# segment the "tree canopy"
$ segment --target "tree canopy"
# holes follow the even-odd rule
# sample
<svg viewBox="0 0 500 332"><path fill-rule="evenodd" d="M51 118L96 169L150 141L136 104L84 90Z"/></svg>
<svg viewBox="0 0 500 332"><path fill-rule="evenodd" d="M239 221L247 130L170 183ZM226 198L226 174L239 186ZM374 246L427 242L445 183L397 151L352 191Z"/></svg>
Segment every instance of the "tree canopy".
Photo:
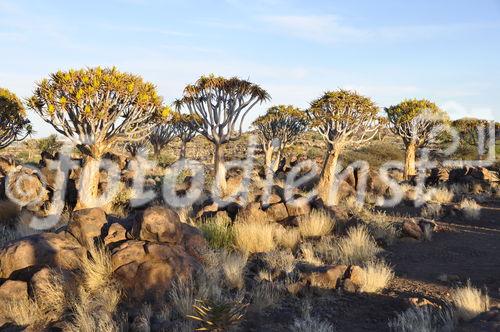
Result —
<svg viewBox="0 0 500 332"><path fill-rule="evenodd" d="M267 113L257 118L253 123L254 127L257 129L259 137L263 145L271 143L276 138L279 142L280 148L283 148L294 142L298 137L303 132L307 129L308 121L305 113L298 108L291 105L277 105L268 109Z"/></svg>
<svg viewBox="0 0 500 332"><path fill-rule="evenodd" d="M123 73L114 68L97 68L63 71L59 71L51 75L37 84L33 95L28 102L29 107L37 113L47 122L53 125L56 131L73 140L85 154L98 158L116 143L144 139L154 124L154 119L168 115L168 109L162 107L162 98L158 95L154 85L145 81L139 76L127 73Z"/></svg>
<svg viewBox="0 0 500 332"><path fill-rule="evenodd" d="M397 135L401 137L406 145L413 144L418 147L422 147L432 142L430 136L433 130L436 126L449 121L449 116L434 103L428 100L407 99L396 105L385 108L391 130Z"/></svg>
<svg viewBox="0 0 500 332"><path fill-rule="evenodd" d="M242 130L242 123L245 117L252 108L258 103L270 99L269 94L259 86L248 81L240 79L236 77L228 78L212 75L207 76L203 76L194 83L185 87L183 97L175 101L175 105L179 109L184 106L188 109L191 114L197 115L201 120L197 131L215 144L223 144L238 138Z"/></svg>
<svg viewBox="0 0 500 332"><path fill-rule="evenodd" d="M376 134L379 128L379 117L377 116L379 109L371 99L361 95L356 92L341 89L341 90L327 92L321 97L313 101L310 108L307 112L311 120L311 125L316 128L325 140L330 144L343 146L350 143L360 143L365 142L373 138Z"/></svg>
<svg viewBox="0 0 500 332"><path fill-rule="evenodd" d="M16 95L8 90L0 87L0 149L4 148L16 141L20 141L22 140L32 133L32 128L29 121L26 116L26 112L22 103Z"/></svg>

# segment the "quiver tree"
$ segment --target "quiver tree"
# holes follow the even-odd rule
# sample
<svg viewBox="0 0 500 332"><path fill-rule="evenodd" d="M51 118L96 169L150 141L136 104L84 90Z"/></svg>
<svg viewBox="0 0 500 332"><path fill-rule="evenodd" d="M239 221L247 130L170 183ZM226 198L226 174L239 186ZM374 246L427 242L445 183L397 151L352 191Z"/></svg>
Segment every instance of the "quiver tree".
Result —
<svg viewBox="0 0 500 332"><path fill-rule="evenodd" d="M14 142L22 140L32 133L32 128L29 121L26 117L26 112L21 101L17 97L15 94L6 89L0 88L0 149L2 149Z"/></svg>
<svg viewBox="0 0 500 332"><path fill-rule="evenodd" d="M226 192L226 170L224 164L224 145L228 142L236 139L241 135L243 121L247 114L256 104L270 99L269 94L259 86L248 81L237 78L227 78L211 75L202 77L193 84L186 86L183 93L183 97L175 102L176 108L186 107L192 115L199 116L200 122L196 130L214 144L214 157L215 179L216 188L221 192Z"/></svg>
<svg viewBox="0 0 500 332"><path fill-rule="evenodd" d="M37 84L33 95L29 100L28 105L46 121L52 125L56 131L72 140L85 157L84 166L81 176L80 193L77 207L90 207L96 204L95 199L98 193L100 158L116 144L120 143L143 140L149 133L153 125L158 117L166 116L168 111L161 107L162 99L158 95L154 85L145 81L139 76L120 72L114 68L103 68L97 67L79 70L59 71L51 75Z"/></svg>
<svg viewBox="0 0 500 332"><path fill-rule="evenodd" d="M396 105L385 108L389 123L389 127L394 133L402 138L406 150L405 155L404 178L408 179L416 174L416 169L415 162L417 149L427 146L433 142L433 139L436 135L435 130L446 121L448 121L448 116L433 102L427 100L407 99Z"/></svg>
<svg viewBox="0 0 500 332"><path fill-rule="evenodd" d="M335 185L335 173L339 157L344 148L348 145L353 144L360 144L368 141L375 137L379 128L378 108L371 99L360 95L355 92L346 90L339 90L331 92L327 92L321 97L312 102L310 108L307 112L310 118L312 127L316 128L327 144L327 149L318 185L318 194L328 206L337 204L337 198L333 190L333 185Z"/></svg>
<svg viewBox="0 0 500 332"><path fill-rule="evenodd" d="M171 120L172 125L174 128L176 136L180 139L181 143L180 152L180 159L186 158L186 147L187 143L191 141L195 137L197 133L197 129L200 125L201 121L200 117L195 114L183 114L179 112L173 112Z"/></svg>
<svg viewBox="0 0 500 332"><path fill-rule="evenodd" d="M282 155L285 148L291 145L307 128L308 121L304 112L297 108L290 105L280 105L269 108L266 114L258 117L253 123L262 147L265 157L265 165L266 169L276 173ZM273 161L273 154L275 157Z"/></svg>
<svg viewBox="0 0 500 332"><path fill-rule="evenodd" d="M161 151L166 145L176 138L177 134L175 126L171 122L173 112L168 111L170 115L168 119L163 119L154 126L149 135L148 138L153 148L153 153L156 159L158 159Z"/></svg>
<svg viewBox="0 0 500 332"><path fill-rule="evenodd" d="M497 136L498 126L499 128L499 123L492 124L490 121L484 119L468 118L467 117L452 121L452 125L458 132L461 140L461 144L465 143L466 144L477 147L478 159L483 159L484 147L488 138L494 140L495 142L495 138L491 137L490 138L490 134ZM495 126L492 133L490 131L490 126Z"/></svg>
<svg viewBox="0 0 500 332"><path fill-rule="evenodd" d="M146 153L146 146L144 142L131 142L125 144L125 150L127 151L131 158L135 158Z"/></svg>

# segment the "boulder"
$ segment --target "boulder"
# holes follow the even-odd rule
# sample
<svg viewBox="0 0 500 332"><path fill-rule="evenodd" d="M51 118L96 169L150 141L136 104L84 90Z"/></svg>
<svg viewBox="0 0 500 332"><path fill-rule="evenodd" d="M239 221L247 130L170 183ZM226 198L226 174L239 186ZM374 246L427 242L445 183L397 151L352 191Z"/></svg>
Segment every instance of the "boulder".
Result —
<svg viewBox="0 0 500 332"><path fill-rule="evenodd" d="M417 224L412 220L405 220L402 225L402 236L405 237L409 237L417 240L421 240L423 237L423 233L421 229L418 224Z"/></svg>
<svg viewBox="0 0 500 332"><path fill-rule="evenodd" d="M363 269L361 267L353 265L348 268L344 277L343 285L343 289L346 291L351 292L358 292L363 286L365 282L365 273Z"/></svg>
<svg viewBox="0 0 500 332"><path fill-rule="evenodd" d="M88 209L82 209L73 212L72 217L67 227L68 232L72 234L82 245L86 246L94 243L95 238L100 237L103 229L107 222L105 211L100 208L90 208Z"/></svg>
<svg viewBox="0 0 500 332"><path fill-rule="evenodd" d="M171 286L173 280L186 280L192 276L194 272L199 268L199 263L185 251L183 246L132 240L124 243L113 251L112 258L115 276L118 280L131 300L136 301L141 301L147 299L155 299L164 297L166 292Z"/></svg>
<svg viewBox="0 0 500 332"><path fill-rule="evenodd" d="M345 265L339 265L335 266L329 266L319 271L314 272L305 278L312 286L316 287L332 289L336 289L340 284L348 267Z"/></svg>
<svg viewBox="0 0 500 332"><path fill-rule="evenodd" d="M18 274L22 274L33 267L46 266L63 269L72 270L78 268L80 259L87 252L70 233L62 232L59 233L44 233L28 236L10 244L0 250L0 278L13 278Z"/></svg>
<svg viewBox="0 0 500 332"><path fill-rule="evenodd" d="M185 223L181 223L182 231L183 235L183 239L182 243L184 247L188 254L201 261L203 254L207 252L208 248L208 245L201 231L197 228Z"/></svg>
<svg viewBox="0 0 500 332"><path fill-rule="evenodd" d="M260 202L252 202L243 207L239 212L235 221L238 222L252 222L265 223L269 221L269 217L267 213L260 208Z"/></svg>
<svg viewBox="0 0 500 332"><path fill-rule="evenodd" d="M182 239L181 223L178 214L174 211L165 207L159 206L154 206L147 209L138 215L132 229L133 236L141 240L164 243L175 244L180 243Z"/></svg>
<svg viewBox="0 0 500 332"><path fill-rule="evenodd" d="M266 213L269 218L270 219L276 222L278 222L287 218L288 214L287 209L284 203L278 203L270 206L266 209Z"/></svg>
<svg viewBox="0 0 500 332"><path fill-rule="evenodd" d="M289 216L300 216L308 214L311 212L311 206L309 200L305 197L299 197L295 199L286 203L286 206L288 213Z"/></svg>
<svg viewBox="0 0 500 332"><path fill-rule="evenodd" d="M491 183L494 182L499 182L500 180L497 173L493 171L491 171L484 167L478 167L470 170L469 174L476 179Z"/></svg>
<svg viewBox="0 0 500 332"><path fill-rule="evenodd" d="M199 219L204 219L213 217L217 212L219 209L219 207L217 203L215 202L213 202L209 204L202 207L196 214L196 218Z"/></svg>
<svg viewBox="0 0 500 332"><path fill-rule="evenodd" d="M108 245L116 243L123 241L127 239L126 234L127 231L125 227L121 224L117 222L115 222L110 225L108 229L107 235L105 236L103 241L105 245Z"/></svg>
<svg viewBox="0 0 500 332"><path fill-rule="evenodd" d="M271 205L279 203L283 200L281 198L278 194L274 193L272 193L268 196L267 201L268 202L264 202L264 197L261 195L260 194L257 200L260 201L262 209L263 208L265 208Z"/></svg>

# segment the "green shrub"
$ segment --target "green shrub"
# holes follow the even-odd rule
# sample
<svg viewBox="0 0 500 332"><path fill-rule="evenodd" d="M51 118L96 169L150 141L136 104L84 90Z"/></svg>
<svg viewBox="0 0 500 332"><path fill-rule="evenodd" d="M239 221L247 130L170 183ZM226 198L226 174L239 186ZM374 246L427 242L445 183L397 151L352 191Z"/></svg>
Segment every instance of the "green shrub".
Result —
<svg viewBox="0 0 500 332"><path fill-rule="evenodd" d="M208 242L210 247L218 249L224 248L229 250L233 250L235 234L230 218L215 217L207 219L199 225L200 230L201 230Z"/></svg>

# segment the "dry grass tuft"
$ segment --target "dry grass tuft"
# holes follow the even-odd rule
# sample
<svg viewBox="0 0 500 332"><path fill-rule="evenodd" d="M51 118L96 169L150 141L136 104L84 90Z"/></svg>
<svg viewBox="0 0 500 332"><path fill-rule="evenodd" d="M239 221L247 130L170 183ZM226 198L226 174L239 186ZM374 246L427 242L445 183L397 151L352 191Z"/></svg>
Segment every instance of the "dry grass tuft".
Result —
<svg viewBox="0 0 500 332"><path fill-rule="evenodd" d="M422 208L420 213L422 217L430 219L434 219L439 218L442 214L443 212L441 204L432 203L430 204L428 203Z"/></svg>
<svg viewBox="0 0 500 332"><path fill-rule="evenodd" d="M89 249L89 254L83 257L80 263L80 267L82 279L82 285L85 287L86 291L91 293L98 292L109 285L112 280L113 268L110 254L103 246L95 246L91 245Z"/></svg>
<svg viewBox="0 0 500 332"><path fill-rule="evenodd" d="M295 249L300 241L300 232L296 229L288 229L277 227L275 233L275 238L278 245L284 248L291 249L291 250Z"/></svg>
<svg viewBox="0 0 500 332"><path fill-rule="evenodd" d="M9 302L0 304L1 313L0 317L17 325L22 326L27 325L36 329L42 329L50 323L59 320L63 314L67 306L66 292L63 279L61 275L55 271L51 271L48 279L39 287L33 299L27 299Z"/></svg>
<svg viewBox="0 0 500 332"><path fill-rule="evenodd" d="M242 289L244 286L244 271L247 261L247 256L243 254L237 253L224 253L222 261L222 269L226 280L229 286L233 288Z"/></svg>
<svg viewBox="0 0 500 332"><path fill-rule="evenodd" d="M436 309L431 306L423 306L419 307L413 307L401 313L393 320L389 323L389 327L392 331L401 332L452 332L455 328L455 322L452 311L445 308L440 310Z"/></svg>
<svg viewBox="0 0 500 332"><path fill-rule="evenodd" d="M321 259L317 256L315 251L313 247L310 243L305 243L300 246L301 257L303 261L314 266L318 266L323 265L323 263Z"/></svg>
<svg viewBox="0 0 500 332"><path fill-rule="evenodd" d="M276 243L274 237L276 226L272 224L268 224L245 222L234 224L235 236L235 243L237 248L241 251L246 254L261 252L268 252L274 250L277 244Z"/></svg>
<svg viewBox="0 0 500 332"><path fill-rule="evenodd" d="M394 277L394 274L390 266L383 262L369 262L363 269L365 273L365 280L361 290L368 293L377 293L384 289L388 284Z"/></svg>
<svg viewBox="0 0 500 332"><path fill-rule="evenodd" d="M451 300L454 305L456 314L458 318L468 321L472 319L481 313L489 309L489 299L488 295L484 294L478 289L475 288L468 282L467 286L460 288L454 290L451 295Z"/></svg>
<svg viewBox="0 0 500 332"><path fill-rule="evenodd" d="M448 203L452 202L454 197L454 192L451 190L446 189L448 188L431 188L427 194L427 200L441 204Z"/></svg>
<svg viewBox="0 0 500 332"><path fill-rule="evenodd" d="M251 295L252 301L251 308L255 311L259 312L267 308L275 306L279 301L283 294L284 288L281 283L273 282L263 282L254 287Z"/></svg>
<svg viewBox="0 0 500 332"><path fill-rule="evenodd" d="M378 247L376 243L369 234L365 226L360 226L349 229L347 236L341 239L338 244L338 252L340 261L345 264L354 264L361 265L365 262L373 260L375 257L382 249Z"/></svg>
<svg viewBox="0 0 500 332"><path fill-rule="evenodd" d="M211 218L202 223L199 227L202 232L207 240L211 248L222 249L232 249L234 245L234 239L235 235L233 226L229 218L214 217L216 218Z"/></svg>
<svg viewBox="0 0 500 332"><path fill-rule="evenodd" d="M335 330L333 325L328 322L319 319L315 317L311 317L312 306L311 306L310 302L306 300L303 305L302 312L302 317L299 319L295 319L293 324L290 327L290 331L299 332L331 332Z"/></svg>
<svg viewBox="0 0 500 332"><path fill-rule="evenodd" d="M464 212L465 216L469 219L479 219L481 210L481 206L471 199L464 199L459 203L459 208Z"/></svg>
<svg viewBox="0 0 500 332"><path fill-rule="evenodd" d="M283 272L287 274L292 272L295 266L295 258L290 250L275 250L264 254L263 259L266 263L269 268L276 273L280 273Z"/></svg>
<svg viewBox="0 0 500 332"><path fill-rule="evenodd" d="M332 218L324 211L314 210L309 214L300 218L298 222L298 228L300 233L304 238L313 237L318 237L329 234L332 230L334 226L334 222Z"/></svg>

